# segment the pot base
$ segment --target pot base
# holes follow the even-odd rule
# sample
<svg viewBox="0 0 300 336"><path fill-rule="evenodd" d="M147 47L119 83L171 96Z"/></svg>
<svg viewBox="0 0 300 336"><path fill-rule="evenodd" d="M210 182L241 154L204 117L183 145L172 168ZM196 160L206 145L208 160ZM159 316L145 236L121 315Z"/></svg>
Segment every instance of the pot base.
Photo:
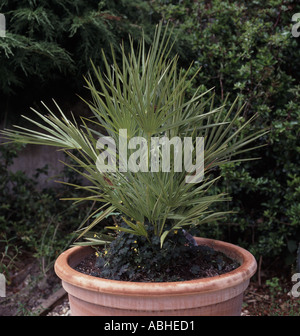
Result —
<svg viewBox="0 0 300 336"><path fill-rule="evenodd" d="M217 276L186 281L168 282L159 282L155 283L119 281L100 278L80 273L74 269L87 255L91 253L91 248L83 247L71 248L60 255L55 264L55 271L62 280L62 284L69 296L71 315L76 316L233 316L240 315L244 291L248 287L251 276L255 273L257 266L255 259L249 252L238 246L216 240L199 238L195 238L198 244L209 246L216 250L224 253L229 257L239 262L241 266L230 272Z"/></svg>
<svg viewBox="0 0 300 336"><path fill-rule="evenodd" d="M125 309L127 310L111 308L86 302L75 297L76 296L68 295L71 308L71 315L74 316L239 316L241 313L242 304L243 300L243 292L241 294L229 300L208 306L201 307L189 309L170 310L154 311L133 310Z"/></svg>

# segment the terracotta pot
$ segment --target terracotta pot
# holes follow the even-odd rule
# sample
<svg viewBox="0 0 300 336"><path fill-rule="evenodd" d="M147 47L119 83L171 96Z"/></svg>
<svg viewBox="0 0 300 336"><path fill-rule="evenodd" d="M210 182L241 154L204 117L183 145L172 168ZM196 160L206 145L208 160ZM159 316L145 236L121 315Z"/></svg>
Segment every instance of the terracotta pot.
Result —
<svg viewBox="0 0 300 336"><path fill-rule="evenodd" d="M257 266L255 259L250 253L241 247L220 241L210 239L196 238L197 244L206 245L224 253L229 257L239 262L241 266L234 270L223 275L207 278L186 281L151 283L119 281L104 279L83 274L73 269L81 260L91 253L91 247L73 247L61 254L55 264L55 272L62 280L62 284L69 296L71 314L75 316L181 316L195 316L240 315L244 291L248 286L251 276L255 273Z"/></svg>

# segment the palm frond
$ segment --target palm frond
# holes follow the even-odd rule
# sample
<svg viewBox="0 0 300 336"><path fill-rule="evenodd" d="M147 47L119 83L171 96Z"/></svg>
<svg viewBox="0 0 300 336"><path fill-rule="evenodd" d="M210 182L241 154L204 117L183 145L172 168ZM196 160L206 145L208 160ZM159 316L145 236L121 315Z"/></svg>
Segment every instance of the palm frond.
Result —
<svg viewBox="0 0 300 336"><path fill-rule="evenodd" d="M191 86L194 78L188 78L188 70L184 73L178 69L178 56L169 59L172 46L168 32L159 24L151 48L147 49L143 38L136 51L132 42L129 56L121 45L122 60L119 65L112 49L111 65L103 52L104 69L99 69L92 63L93 73L85 77L86 83L93 101L86 101L92 114L91 118L86 119L82 118L82 125L78 125L75 120L70 121L55 102L60 118L45 105L49 114L45 116L34 110L39 121L24 117L34 125L33 129L18 126L14 129L1 131L2 136L11 141L26 143L56 146L66 151L75 165L66 164L89 181L91 186L73 186L91 192L90 197L72 199L76 202L87 200L103 202L104 206L100 207L102 213L80 231L79 238L84 236L108 214L115 210L123 214L127 227L118 228L126 232L147 237L146 222L153 225L154 233L159 236L162 244L171 231L190 225L201 225L224 217L224 212L211 213L210 207L215 203L229 200L226 194L209 195L210 187L221 177L212 177L211 170L227 162L235 162L237 155L253 149L248 146L265 134L266 130L253 133L249 130L254 116L240 125L237 123L244 107L238 108L238 99L228 108L226 99L223 106L214 107L214 94L212 90L202 92L198 88L190 98L186 94L187 88ZM197 137L204 137L204 179L194 184L186 182L187 171L175 171L175 151L170 151L170 171L162 171L162 149L158 149L159 170L154 172L149 142L152 137L160 138L164 136L171 138L175 136L191 138L195 149ZM102 173L98 170L96 162L102 150L96 147L98 138L103 136L103 127L116 146L116 164L121 162L121 146L135 136L142 137L148 141L147 153L136 166L148 163L148 172L118 171ZM137 148L131 149L126 147L127 158L136 153ZM127 139L120 138L120 129L127 129ZM95 240L91 237L87 243L91 243ZM71 153L72 148L77 154ZM107 241L102 238L101 243Z"/></svg>

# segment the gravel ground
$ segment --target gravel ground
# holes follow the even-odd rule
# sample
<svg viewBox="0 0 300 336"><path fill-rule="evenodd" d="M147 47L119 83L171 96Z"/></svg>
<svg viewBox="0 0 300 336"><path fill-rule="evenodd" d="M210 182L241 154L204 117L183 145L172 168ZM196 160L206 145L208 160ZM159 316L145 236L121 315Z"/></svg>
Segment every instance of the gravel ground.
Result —
<svg viewBox="0 0 300 336"><path fill-rule="evenodd" d="M47 314L47 316L69 316L71 315L70 308L69 304L68 299L65 299L62 303L55 307L52 311Z"/></svg>

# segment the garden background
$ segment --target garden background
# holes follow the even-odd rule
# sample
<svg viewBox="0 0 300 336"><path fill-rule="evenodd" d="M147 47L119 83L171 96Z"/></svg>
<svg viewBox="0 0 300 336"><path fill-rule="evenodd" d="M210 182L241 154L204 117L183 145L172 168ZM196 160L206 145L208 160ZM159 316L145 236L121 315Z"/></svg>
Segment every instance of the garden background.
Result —
<svg viewBox="0 0 300 336"><path fill-rule="evenodd" d="M214 188L232 195L232 201L218 206L218 210L233 210L223 222L207 224L199 229L199 235L231 242L244 247L254 254L258 262L258 271L249 290L245 310L260 315L299 315L299 302L288 294L294 284L291 280L292 274L300 271L297 267L297 253L300 241L300 177L299 173L300 151L299 133L300 127L300 38L292 35L292 16L300 11L300 2L291 0L251 1L208 1L128 0L110 1L76 0L1 0L0 11L6 18L6 37L0 38L0 128L8 128L13 124L26 125L21 115L33 117L30 106L46 114L42 101L51 107L53 98L67 114L71 111L75 115L87 115L88 111L79 96L89 99L83 77L91 68L91 60L101 67L101 49L109 53L111 45L116 46L123 42L128 47L129 34L137 41L144 30L146 41L151 41L155 26L160 20L171 21L174 27L174 53L178 53L180 65L192 76L201 67L188 93L192 94L199 85L203 91L214 87L216 105L234 101L237 95L245 106L242 118L247 119L257 112L258 116L252 127L253 132L267 126L271 131L257 142L257 146L266 144L252 152L252 156L260 159L222 167L222 179ZM73 205L59 200L69 194L72 189L52 181L77 182L73 172L56 160L67 160L62 153L29 146L0 145L0 272L5 274L11 299L0 299L2 314L26 315L33 314L33 304L28 296L19 294L26 288L28 293L38 284L43 295L48 295L57 284L50 275L57 256L73 239L66 233L75 230L93 209L92 204Z"/></svg>

